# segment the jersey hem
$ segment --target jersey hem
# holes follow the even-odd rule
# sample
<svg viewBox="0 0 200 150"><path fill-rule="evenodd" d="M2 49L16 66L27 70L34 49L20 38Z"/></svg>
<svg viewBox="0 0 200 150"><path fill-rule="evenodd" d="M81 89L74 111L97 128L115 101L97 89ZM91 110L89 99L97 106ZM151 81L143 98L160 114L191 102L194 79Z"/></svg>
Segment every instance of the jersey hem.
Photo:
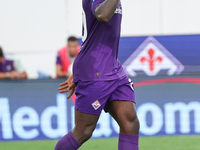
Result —
<svg viewBox="0 0 200 150"><path fill-rule="evenodd" d="M103 78L99 79L87 79L89 80L85 79L87 80L81 79L75 79L77 78L73 79L73 83L74 81L75 83L79 81L87 82L88 81L110 81L114 80L125 77L126 75L128 78L127 74L124 74L124 75L113 78L109 78L107 79Z"/></svg>
<svg viewBox="0 0 200 150"><path fill-rule="evenodd" d="M102 113L100 112L96 112L96 113L84 110L83 110L79 108L75 108L75 110L78 110L83 113L95 115L100 115ZM101 111L102 111L102 110L101 109Z"/></svg>

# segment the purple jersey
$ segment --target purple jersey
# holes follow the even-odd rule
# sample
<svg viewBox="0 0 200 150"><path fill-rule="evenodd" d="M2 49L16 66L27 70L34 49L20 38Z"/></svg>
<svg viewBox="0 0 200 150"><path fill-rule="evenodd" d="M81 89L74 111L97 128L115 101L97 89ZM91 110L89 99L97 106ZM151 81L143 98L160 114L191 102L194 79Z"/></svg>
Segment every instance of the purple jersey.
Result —
<svg viewBox="0 0 200 150"><path fill-rule="evenodd" d="M56 61L56 65L62 65L61 58L59 53L57 53Z"/></svg>
<svg viewBox="0 0 200 150"><path fill-rule="evenodd" d="M73 78L75 83L80 80L83 81L106 80L113 80L121 77L125 75L125 73L118 59L117 58L118 54L118 50L120 35L121 25L122 11L121 2L119 1L117 8L113 16L108 23L104 24L98 21L95 16L95 9L105 0L82 0L83 4L83 38L82 36L83 43L80 51L75 60L73 67Z"/></svg>
<svg viewBox="0 0 200 150"><path fill-rule="evenodd" d="M5 72L3 73L8 72L14 71L14 70L19 72L20 73L24 72L25 71L19 59L13 55L5 55L3 63L0 63L0 72Z"/></svg>
<svg viewBox="0 0 200 150"><path fill-rule="evenodd" d="M10 72L14 70L15 70L14 67L14 61L10 60L3 60L5 61L1 64L0 65L0 72L5 72L3 73L7 72Z"/></svg>

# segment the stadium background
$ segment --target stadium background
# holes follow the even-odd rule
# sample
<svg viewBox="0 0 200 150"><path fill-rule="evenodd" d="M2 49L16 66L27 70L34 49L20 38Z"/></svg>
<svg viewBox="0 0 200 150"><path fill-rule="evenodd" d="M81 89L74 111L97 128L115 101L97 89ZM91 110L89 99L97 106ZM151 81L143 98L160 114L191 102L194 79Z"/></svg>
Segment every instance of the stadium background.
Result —
<svg viewBox="0 0 200 150"><path fill-rule="evenodd" d="M6 149L3 145L5 141L20 140L57 139L66 131L70 130L73 125L73 103L71 100L67 101L65 95L58 95L57 87L61 80L57 79L38 79L42 73L55 78L55 63L56 53L59 48L65 45L67 36L74 35L81 38L81 27L82 23L81 16L81 4L80 0L60 0L56 1L52 0L0 0L0 44L6 52L10 52L15 54L20 58L26 69L30 78L29 80L22 81L0 81L0 149ZM145 71L141 69L137 76L131 77L135 84L135 88L137 95L137 109L141 123L141 129L140 133L143 137L148 136L148 139L141 139L141 143L150 143L154 140L154 136L159 136L157 140L161 139L160 136L165 136L171 138L175 135L179 135L178 139L185 136L189 142L184 148L194 150L200 147L197 143L194 148L194 139L199 139L190 135L200 134L200 102L200 79L199 75L200 67L200 47L199 43L200 39L200 20L198 16L200 13L199 7L200 1L196 0L157 0L151 1L147 0L135 1L122 0L123 10L122 37L120 41L120 45L119 58L122 64L151 36L178 60L185 67L181 73L168 76L166 71L160 71L154 76L148 76ZM105 125L100 119L97 130L94 134L93 138L103 138L116 137L118 128L112 119L103 114L101 118L109 120ZM174 144L180 149L185 140L181 139L182 143L176 138ZM167 139L168 143L158 145L157 149L163 149L172 144ZM66 103L66 107L59 106ZM16 145L13 142L9 145ZM162 48L157 50L162 52ZM57 111L61 107L61 112ZM65 117L63 112L67 112ZM14 149L23 149L15 147Z"/></svg>

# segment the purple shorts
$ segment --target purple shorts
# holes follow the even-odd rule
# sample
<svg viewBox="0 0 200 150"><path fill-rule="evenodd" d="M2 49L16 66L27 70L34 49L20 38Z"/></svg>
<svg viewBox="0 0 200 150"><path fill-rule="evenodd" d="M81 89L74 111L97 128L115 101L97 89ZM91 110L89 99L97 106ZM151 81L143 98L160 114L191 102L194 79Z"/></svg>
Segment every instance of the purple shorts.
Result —
<svg viewBox="0 0 200 150"><path fill-rule="evenodd" d="M133 82L126 76L123 77L115 80L107 81L81 81L77 82L75 90L76 97L75 104L75 110L80 110L80 112L91 114L95 114L96 115L101 113L101 112L103 108L106 112L110 102L114 100L129 101L131 101L135 103L135 96Z"/></svg>

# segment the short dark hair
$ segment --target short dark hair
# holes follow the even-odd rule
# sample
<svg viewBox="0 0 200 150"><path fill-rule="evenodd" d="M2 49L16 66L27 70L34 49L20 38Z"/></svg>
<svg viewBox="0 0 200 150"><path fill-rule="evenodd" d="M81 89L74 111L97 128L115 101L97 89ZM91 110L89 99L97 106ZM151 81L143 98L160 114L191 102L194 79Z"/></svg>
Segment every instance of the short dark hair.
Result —
<svg viewBox="0 0 200 150"><path fill-rule="evenodd" d="M70 41L78 41L78 40L75 36L72 36L68 37L67 41L69 42Z"/></svg>
<svg viewBox="0 0 200 150"><path fill-rule="evenodd" d="M0 46L0 57L3 57L4 56L2 48Z"/></svg>

